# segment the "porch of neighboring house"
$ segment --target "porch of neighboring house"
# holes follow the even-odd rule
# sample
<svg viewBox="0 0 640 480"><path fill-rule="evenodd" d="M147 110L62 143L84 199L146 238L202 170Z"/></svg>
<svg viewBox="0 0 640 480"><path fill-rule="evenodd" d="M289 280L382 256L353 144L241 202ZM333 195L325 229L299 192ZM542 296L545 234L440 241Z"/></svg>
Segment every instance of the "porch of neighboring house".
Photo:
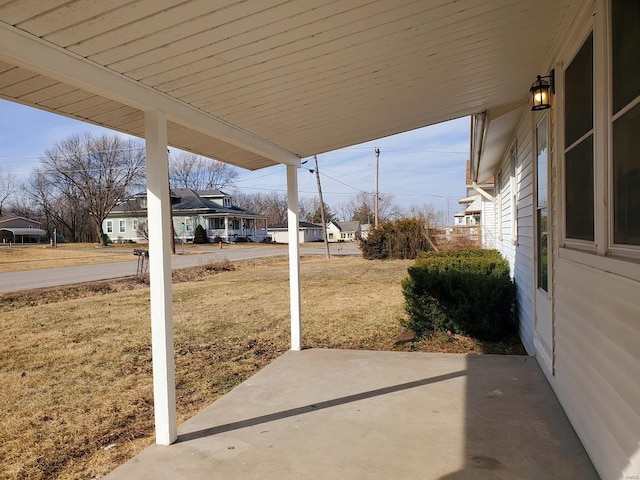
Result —
<svg viewBox="0 0 640 480"><path fill-rule="evenodd" d="M310 349L288 352L181 426L177 443L169 446L153 445L106 477L110 480L127 479L291 478L506 479L594 479L598 477L588 457L534 358L521 356L467 355Z"/></svg>
<svg viewBox="0 0 640 480"><path fill-rule="evenodd" d="M233 243L241 239L253 242L263 242L268 236L268 232L266 226L266 221L263 219L249 218L209 217L205 217L207 222L207 236L213 243L218 239L225 242Z"/></svg>

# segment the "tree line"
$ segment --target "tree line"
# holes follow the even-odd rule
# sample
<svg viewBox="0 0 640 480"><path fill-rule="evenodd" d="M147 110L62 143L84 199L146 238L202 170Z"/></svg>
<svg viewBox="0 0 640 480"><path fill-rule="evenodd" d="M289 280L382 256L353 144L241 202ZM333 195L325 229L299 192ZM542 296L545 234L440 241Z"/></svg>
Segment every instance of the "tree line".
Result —
<svg viewBox="0 0 640 480"><path fill-rule="evenodd" d="M20 184L13 173L0 170L0 216L21 216L41 222L41 227L51 235L55 231L70 242L107 242L102 227L103 221L114 206L136 194L145 191L145 150L143 141L124 138L116 134L95 135L86 133L73 135L58 142L44 153L26 181ZM269 225L287 223L287 195L283 192L244 193L237 188L238 169L230 165L185 152L169 153L169 180L171 188L189 188L197 191L222 189L234 196L234 206L265 216ZM331 207L325 203L325 216L327 221L358 221L363 224L373 223L374 194L361 192L344 203ZM443 224L444 215L432 206L412 207L408 213L397 206L392 195L379 195L379 219L383 221L406 217L421 218L431 224ZM312 223L321 223L320 203L317 197L300 197L300 220Z"/></svg>

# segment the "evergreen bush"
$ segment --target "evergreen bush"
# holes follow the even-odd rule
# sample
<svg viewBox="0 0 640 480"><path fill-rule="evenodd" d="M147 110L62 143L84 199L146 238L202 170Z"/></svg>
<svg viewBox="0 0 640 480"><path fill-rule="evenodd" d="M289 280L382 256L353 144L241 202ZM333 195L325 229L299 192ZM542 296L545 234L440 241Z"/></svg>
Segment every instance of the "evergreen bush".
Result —
<svg viewBox="0 0 640 480"><path fill-rule="evenodd" d="M408 269L409 276L403 282L403 291L405 299L405 308L409 317L406 326L411 329L419 336L438 331L450 331L454 333L466 334L482 340L497 340L514 334L516 330L513 308L515 303L515 285L509 276L509 264L496 250L464 249L421 253L416 259L415 264Z"/></svg>
<svg viewBox="0 0 640 480"><path fill-rule="evenodd" d="M207 237L206 232L203 226L198 224L194 232L194 244L202 244L207 243Z"/></svg>

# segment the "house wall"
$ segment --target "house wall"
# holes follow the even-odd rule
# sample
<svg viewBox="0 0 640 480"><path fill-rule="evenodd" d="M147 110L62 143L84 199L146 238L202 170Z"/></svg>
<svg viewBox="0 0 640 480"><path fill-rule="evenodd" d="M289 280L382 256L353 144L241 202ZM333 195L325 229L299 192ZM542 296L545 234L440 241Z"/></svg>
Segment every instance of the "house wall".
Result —
<svg viewBox="0 0 640 480"><path fill-rule="evenodd" d="M313 242L322 241L322 231L317 229L308 229L304 231L304 242Z"/></svg>
<svg viewBox="0 0 640 480"><path fill-rule="evenodd" d="M517 290L517 314L521 339L528 353L534 355L534 272L533 207L532 116L526 115L518 125L512 145L504 157L500 169L497 183L495 217L497 234L496 247L509 262ZM515 151L515 181L511 181L512 169L512 151ZM512 186L515 187L515 202L512 197Z"/></svg>
<svg viewBox="0 0 640 480"><path fill-rule="evenodd" d="M556 56L540 69L541 73L556 68L556 94L554 107L548 111L550 131L549 160L551 197L550 212L552 243L551 269L552 349L551 359L542 360L541 352L537 352L535 314L536 308L535 253L535 142L535 124L541 114L528 111L521 120L513 139L517 152L516 238L511 236L510 228L512 209L509 203L510 186L507 180L510 162L509 151L502 160L496 198L496 219L499 229L497 247L510 261L517 286L517 310L523 342L529 353L535 355L602 479L640 479L640 263L632 252L627 256L616 251L611 244L609 228L611 215L608 191L614 188L606 176L610 174L610 132L607 84L609 80L609 0L598 0L593 2L579 2L563 31L566 36L555 46ZM594 130L595 238L592 246L564 239L564 164L563 70L591 30L594 35L594 91L595 99Z"/></svg>
<svg viewBox="0 0 640 480"><path fill-rule="evenodd" d="M552 385L569 418L603 479L624 479L623 472L631 476L640 472L640 456L638 450L640 434L640 321L639 282L564 258L556 260L555 299L555 321L556 365Z"/></svg>
<svg viewBox="0 0 640 480"><path fill-rule="evenodd" d="M299 231L298 235L299 243L312 242L318 241L322 239L321 231L317 230L304 229ZM279 243L288 243L288 232L285 230L279 230L275 231L270 231L269 234L274 242Z"/></svg>
<svg viewBox="0 0 640 480"><path fill-rule="evenodd" d="M332 243L335 242L339 242L341 239L341 232L337 229L330 226L328 227L327 228L327 234L328 242Z"/></svg>
<svg viewBox="0 0 640 480"><path fill-rule="evenodd" d="M136 228L134 228L134 220L137 220L139 224L146 221L146 217L139 217L135 218L131 217L123 217L115 218L116 217L103 220L103 231L109 238L112 242L121 241L146 242L148 241L139 235ZM120 232L120 222L125 221L125 232ZM112 225L112 232L108 232L107 223L110 221Z"/></svg>
<svg viewBox="0 0 640 480"><path fill-rule="evenodd" d="M483 197L482 204L481 218L482 232L482 247L491 249L496 247L497 232L495 226L495 207L494 203Z"/></svg>

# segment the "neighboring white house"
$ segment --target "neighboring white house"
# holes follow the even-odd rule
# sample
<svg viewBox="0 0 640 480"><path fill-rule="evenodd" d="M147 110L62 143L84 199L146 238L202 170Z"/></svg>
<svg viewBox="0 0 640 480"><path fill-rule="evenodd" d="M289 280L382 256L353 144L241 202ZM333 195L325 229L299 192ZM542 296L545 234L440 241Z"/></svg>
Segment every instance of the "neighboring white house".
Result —
<svg viewBox="0 0 640 480"><path fill-rule="evenodd" d="M357 241L361 239L361 229L360 222L354 221L342 222L332 221L327 224L327 234L328 242L346 242Z"/></svg>
<svg viewBox="0 0 640 480"><path fill-rule="evenodd" d="M300 221L298 230L299 234L299 243L314 242L319 242L323 241L323 230L321 225L308 222ZM276 243L288 243L288 224L277 224L268 227L268 234L272 241Z"/></svg>
<svg viewBox="0 0 640 480"><path fill-rule="evenodd" d="M481 225L482 197L478 194L458 200L458 203L464 206L464 210L458 213L454 214L455 225Z"/></svg>
<svg viewBox="0 0 640 480"><path fill-rule="evenodd" d="M509 260L517 288L517 311L523 343L530 354L535 355L601 477L607 479L640 478L640 61L640 1L582 1L564 24L540 73L554 86L550 109L501 108L473 115L472 166L473 182L496 176L495 206L496 246ZM517 126L508 137L503 134L508 123Z"/></svg>
<svg viewBox="0 0 640 480"><path fill-rule="evenodd" d="M266 217L249 212L233 206L232 196L219 190L203 191L196 191L189 189L173 189L171 193L174 233L176 239L188 242L193 242L195 230L199 224L205 229L208 241L236 242L241 241L261 242L268 239ZM113 242L146 242L146 194L140 194L114 207L103 222L103 231Z"/></svg>
<svg viewBox="0 0 640 480"><path fill-rule="evenodd" d="M471 174L471 162L467 160L466 169L466 197L457 201L466 208L462 211L454 214L454 224L457 226L479 226L481 234L481 240L483 248L494 248L496 236L494 199L494 178L490 177L481 183L473 182Z"/></svg>

